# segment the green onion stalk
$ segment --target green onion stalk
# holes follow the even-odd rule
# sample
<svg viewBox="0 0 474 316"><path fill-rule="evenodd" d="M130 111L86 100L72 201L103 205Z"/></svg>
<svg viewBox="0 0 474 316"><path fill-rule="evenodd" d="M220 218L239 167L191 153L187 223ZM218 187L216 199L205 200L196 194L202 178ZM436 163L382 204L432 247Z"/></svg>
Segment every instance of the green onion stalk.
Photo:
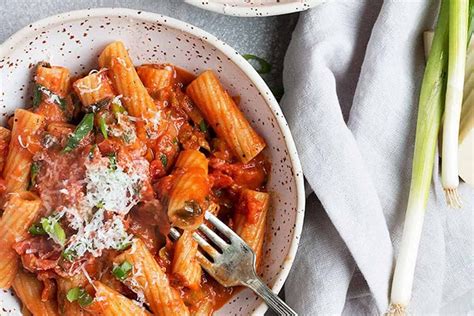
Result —
<svg viewBox="0 0 474 316"><path fill-rule="evenodd" d="M452 207L457 208L461 208L461 200L457 191L459 184L458 149L459 139L459 132L463 95L468 29L469 0L451 0L449 7L449 54L448 73L444 119L443 127L442 156L442 183L446 196L447 204Z"/></svg>
<svg viewBox="0 0 474 316"><path fill-rule="evenodd" d="M444 105L444 94L446 87L446 74L448 63L448 34L449 12L449 0L443 0L441 5L432 45L425 70L421 87L418 112L410 189L402 238L394 273L391 292L391 302L388 315L403 315L410 301L417 257L423 222L430 189L438 136Z"/></svg>

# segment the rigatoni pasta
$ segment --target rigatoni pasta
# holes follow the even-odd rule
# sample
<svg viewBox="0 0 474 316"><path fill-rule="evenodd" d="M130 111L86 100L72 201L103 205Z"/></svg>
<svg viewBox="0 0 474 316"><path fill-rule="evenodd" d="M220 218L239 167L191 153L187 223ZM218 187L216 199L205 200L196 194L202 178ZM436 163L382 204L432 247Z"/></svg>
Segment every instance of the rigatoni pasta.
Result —
<svg viewBox="0 0 474 316"><path fill-rule="evenodd" d="M28 311L33 312L35 316L60 316L56 302L52 300L44 302L41 299L42 284L33 274L26 272L21 268L16 275L13 284L13 288L16 294L22 302L26 307Z"/></svg>
<svg viewBox="0 0 474 316"><path fill-rule="evenodd" d="M27 190L33 155L41 149L40 139L40 135L45 126L45 118L41 115L36 114L22 109L15 110L14 120L9 149L3 172L3 176L5 180L6 190L7 193Z"/></svg>
<svg viewBox="0 0 474 316"><path fill-rule="evenodd" d="M79 98L84 108L88 108L94 105L100 108L101 102L105 102L115 97L115 94L109 78L107 77L106 73L107 69L102 70L94 73L92 73L87 76L77 80L74 82L73 87L76 94Z"/></svg>
<svg viewBox="0 0 474 316"><path fill-rule="evenodd" d="M233 152L239 157L242 162L247 163L260 153L266 145L263 139L256 133L237 106L230 95L226 92L215 75L212 71L206 71L200 75L187 87L186 91L197 105L204 115L207 120L219 136L226 141Z"/></svg>
<svg viewBox="0 0 474 316"><path fill-rule="evenodd" d="M18 267L19 258L17 254L12 248L15 243L27 238L28 234L28 229L39 215L41 204L39 197L32 193L28 192L20 192L16 193L12 193L9 200L6 203L5 210L0 221L0 288L9 288L15 277Z"/></svg>
<svg viewBox="0 0 474 316"><path fill-rule="evenodd" d="M124 296L118 292L105 285L98 281L94 281L95 294L96 300L99 304L101 313L105 316L127 315L142 316L151 316L151 313L147 312L144 308L138 305L132 300Z"/></svg>
<svg viewBox="0 0 474 316"><path fill-rule="evenodd" d="M40 63L37 68L35 79L35 83L33 99L33 108L36 113L45 117L48 122L62 121L66 121L70 110L71 112L70 102L67 98L70 85L70 74L67 68L56 66L52 66L47 63Z"/></svg>
<svg viewBox="0 0 474 316"><path fill-rule="evenodd" d="M164 316L183 315L189 315L189 311L180 297L178 293L170 284L166 275L143 243L140 239L135 239L131 248L113 260L115 264L122 264L126 261L134 267L129 277L124 281L136 291L142 292L151 309L155 314Z"/></svg>
<svg viewBox="0 0 474 316"><path fill-rule="evenodd" d="M4 127L0 126L0 172L4 170L3 169L7 155L8 155L8 149L11 137L11 131L8 129Z"/></svg>
<svg viewBox="0 0 474 316"><path fill-rule="evenodd" d="M115 42L108 45L103 51L99 57L99 65L108 69L113 83L117 93L123 96L122 100L127 111L133 116L145 119L150 119L154 117L157 110L153 100L140 80L138 75L127 51L122 42Z"/></svg>
<svg viewBox="0 0 474 316"><path fill-rule="evenodd" d="M99 69L71 79L68 68L42 63L37 67L32 98L26 109L17 109L9 122L10 129L0 128L0 207L3 212L0 221L0 288L12 288L22 302L24 311L33 315L161 315L210 315L232 296L234 288L224 288L212 280L199 264L199 248L193 237L196 228L203 223L206 210L218 216L236 230L256 252L260 263L269 199L265 189L270 163L261 152L265 145L212 73L207 71L197 77L172 64L148 64L136 67L122 42L113 42L105 47L99 58ZM168 235L172 226L180 230L182 236L176 241L171 241Z"/></svg>
<svg viewBox="0 0 474 316"><path fill-rule="evenodd" d="M269 206L270 198L268 193L246 189L241 193L241 197L239 203L239 210L235 213L234 220L234 230L254 251L256 255L257 267L261 260L262 251L264 239L267 213Z"/></svg>

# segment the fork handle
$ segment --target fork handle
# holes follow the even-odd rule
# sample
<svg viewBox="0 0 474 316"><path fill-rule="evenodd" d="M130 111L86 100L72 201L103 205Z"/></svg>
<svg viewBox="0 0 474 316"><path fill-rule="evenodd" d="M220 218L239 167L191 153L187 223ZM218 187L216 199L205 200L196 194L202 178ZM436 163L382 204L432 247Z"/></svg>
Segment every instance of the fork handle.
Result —
<svg viewBox="0 0 474 316"><path fill-rule="evenodd" d="M249 280L245 282L245 285L252 289L253 291L261 297L270 308L280 315L287 315L291 316L293 315L297 316L298 314L293 310L281 299L277 295L273 293L271 289L266 286L266 285L260 278L256 277Z"/></svg>

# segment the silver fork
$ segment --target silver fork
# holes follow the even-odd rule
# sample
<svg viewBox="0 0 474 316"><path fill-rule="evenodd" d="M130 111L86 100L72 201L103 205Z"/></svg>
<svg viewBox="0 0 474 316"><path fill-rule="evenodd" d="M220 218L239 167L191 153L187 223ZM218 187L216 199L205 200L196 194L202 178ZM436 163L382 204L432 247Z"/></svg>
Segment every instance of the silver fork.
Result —
<svg viewBox="0 0 474 316"><path fill-rule="evenodd" d="M210 244L199 234L194 232L193 237L205 252L212 258L213 262L208 259L200 252L197 253L197 258L204 270L222 285L226 287L242 285L250 288L264 300L268 306L280 315L298 315L289 306L268 288L262 280L257 276L255 267L256 257L253 251L237 234L210 212L206 212L205 217L216 229L230 241L230 243L226 241L218 235L205 224L201 224L198 229L204 235L220 249L216 249ZM180 235L179 231L171 227L170 236L174 239L178 239Z"/></svg>

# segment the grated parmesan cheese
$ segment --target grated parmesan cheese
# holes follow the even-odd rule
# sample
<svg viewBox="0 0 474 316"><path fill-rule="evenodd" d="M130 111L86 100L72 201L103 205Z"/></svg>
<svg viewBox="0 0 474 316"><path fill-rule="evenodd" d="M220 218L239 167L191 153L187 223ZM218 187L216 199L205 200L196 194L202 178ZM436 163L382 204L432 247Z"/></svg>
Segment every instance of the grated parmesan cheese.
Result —
<svg viewBox="0 0 474 316"><path fill-rule="evenodd" d="M133 236L128 234L123 222L123 218L140 200L140 193L141 185L148 175L143 170L148 167L143 165L146 161L139 161L127 165L127 172L118 164L115 169L109 168L109 160L106 156L86 165L86 172L84 180L87 193L73 206L63 207L61 212L65 215L69 222L69 226L78 232L69 238L65 251L73 253L77 257L81 257L87 253L91 254L95 257L99 257L104 249L120 249L131 243Z"/></svg>
<svg viewBox="0 0 474 316"><path fill-rule="evenodd" d="M62 102L61 98L56 94L52 92L48 89L45 87L40 85L38 89L45 95L47 96L47 101L50 103L61 104Z"/></svg>

